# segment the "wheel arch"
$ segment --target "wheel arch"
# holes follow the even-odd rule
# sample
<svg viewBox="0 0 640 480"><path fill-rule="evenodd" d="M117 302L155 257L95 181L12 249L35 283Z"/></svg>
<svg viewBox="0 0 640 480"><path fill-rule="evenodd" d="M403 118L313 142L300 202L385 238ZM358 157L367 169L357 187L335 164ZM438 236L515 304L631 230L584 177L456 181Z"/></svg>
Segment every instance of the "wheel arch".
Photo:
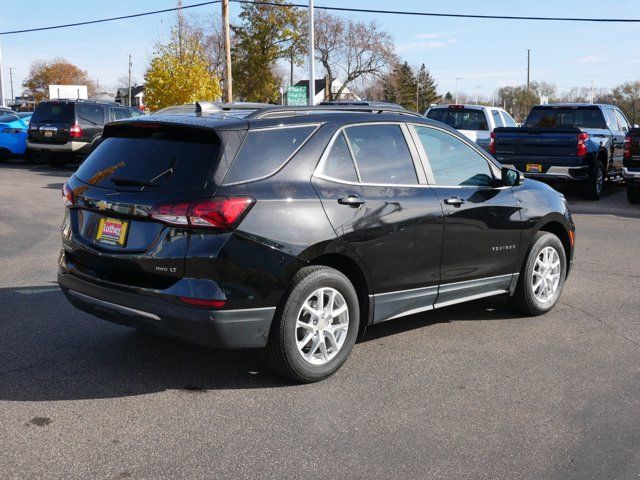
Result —
<svg viewBox="0 0 640 480"><path fill-rule="evenodd" d="M554 219L550 219L541 225L537 230L537 232L542 231L554 234L559 238L564 248L565 254L567 261L567 274L569 273L572 248L570 236L568 231L564 224Z"/></svg>
<svg viewBox="0 0 640 480"><path fill-rule="evenodd" d="M312 265L321 265L333 268L344 274L353 284L358 296L361 319L366 319L360 325L360 335L364 334L365 327L371 324L373 316L372 287L371 281L365 267L347 254L335 253L326 253L316 257L308 262Z"/></svg>

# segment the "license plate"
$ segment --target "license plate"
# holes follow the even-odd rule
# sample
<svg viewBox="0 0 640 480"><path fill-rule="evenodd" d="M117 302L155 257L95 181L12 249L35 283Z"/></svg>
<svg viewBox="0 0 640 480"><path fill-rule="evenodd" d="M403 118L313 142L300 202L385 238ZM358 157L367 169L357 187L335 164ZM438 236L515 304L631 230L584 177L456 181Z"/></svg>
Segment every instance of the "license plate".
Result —
<svg viewBox="0 0 640 480"><path fill-rule="evenodd" d="M46 131L45 129L44 133L43 131L44 137L53 137L53 131Z"/></svg>
<svg viewBox="0 0 640 480"><path fill-rule="evenodd" d="M525 171L531 173L542 173L542 165L540 164L526 164L526 168Z"/></svg>
<svg viewBox="0 0 640 480"><path fill-rule="evenodd" d="M114 246L124 246L126 242L128 227L129 222L121 220L109 218L101 218L99 224L96 239L99 243Z"/></svg>

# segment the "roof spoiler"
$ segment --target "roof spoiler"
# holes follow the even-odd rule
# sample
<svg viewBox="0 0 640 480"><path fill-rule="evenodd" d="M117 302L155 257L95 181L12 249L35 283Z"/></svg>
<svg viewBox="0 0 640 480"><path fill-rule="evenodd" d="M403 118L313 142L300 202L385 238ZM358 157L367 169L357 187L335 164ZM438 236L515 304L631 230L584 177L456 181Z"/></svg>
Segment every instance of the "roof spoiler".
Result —
<svg viewBox="0 0 640 480"><path fill-rule="evenodd" d="M222 111L223 110L212 102L208 102L202 101L203 102L195 101L195 110L196 114L213 113Z"/></svg>

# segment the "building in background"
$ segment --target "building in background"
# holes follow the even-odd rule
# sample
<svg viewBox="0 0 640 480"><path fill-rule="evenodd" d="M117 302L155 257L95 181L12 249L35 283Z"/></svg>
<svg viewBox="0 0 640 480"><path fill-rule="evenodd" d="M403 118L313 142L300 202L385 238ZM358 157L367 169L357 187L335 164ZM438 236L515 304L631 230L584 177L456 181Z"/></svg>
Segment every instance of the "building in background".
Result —
<svg viewBox="0 0 640 480"><path fill-rule="evenodd" d="M338 79L334 79L329 87L328 78L315 80L315 97L314 102L316 105L321 102L330 100L330 92L336 94L342 86L342 82ZM347 87L340 93L340 98L336 98L335 100L361 100ZM293 87L302 87L308 92L309 81L307 80L299 80Z"/></svg>
<svg viewBox="0 0 640 480"><path fill-rule="evenodd" d="M131 87L131 95L132 97L131 106L139 108L139 107L144 106L144 85L137 85ZM115 96L115 102L120 104L124 106L129 106L129 89L126 87L122 88L119 88Z"/></svg>

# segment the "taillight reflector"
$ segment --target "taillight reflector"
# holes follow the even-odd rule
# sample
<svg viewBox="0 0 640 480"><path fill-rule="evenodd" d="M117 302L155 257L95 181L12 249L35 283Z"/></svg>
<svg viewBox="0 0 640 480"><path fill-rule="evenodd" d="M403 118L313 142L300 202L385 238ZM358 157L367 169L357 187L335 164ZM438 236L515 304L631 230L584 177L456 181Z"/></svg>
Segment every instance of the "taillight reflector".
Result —
<svg viewBox="0 0 640 480"><path fill-rule="evenodd" d="M62 196L63 202L66 207L72 207L74 204L74 196L73 192L69 187L66 182L63 184L62 191Z"/></svg>
<svg viewBox="0 0 640 480"><path fill-rule="evenodd" d="M630 135L625 137L624 146L624 155L623 153L624 158L629 159L631 158L631 139Z"/></svg>
<svg viewBox="0 0 640 480"><path fill-rule="evenodd" d="M202 299L186 297L178 297L180 301L181 301L190 305L207 308L222 308L226 304L226 300L214 300Z"/></svg>
<svg viewBox="0 0 640 480"><path fill-rule="evenodd" d="M80 138L82 135L82 129L79 125L75 124L70 127L69 132L71 138Z"/></svg>
<svg viewBox="0 0 640 480"><path fill-rule="evenodd" d="M585 132L581 132L583 133L578 134L577 141L577 150L576 152L577 156L583 156L587 155L588 151L586 143L588 141L589 137L589 135Z"/></svg>
<svg viewBox="0 0 640 480"><path fill-rule="evenodd" d="M495 140L496 136L495 132L492 131L490 135L490 138L489 151L492 155L496 154L496 147Z"/></svg>
<svg viewBox="0 0 640 480"><path fill-rule="evenodd" d="M155 206L150 212L150 216L155 219L169 224L181 226L188 226L200 228L214 228L227 231L234 228L255 202L254 198L241 196L243 197L216 197L212 199L198 200L191 202L181 202L170 204L163 204Z"/></svg>

